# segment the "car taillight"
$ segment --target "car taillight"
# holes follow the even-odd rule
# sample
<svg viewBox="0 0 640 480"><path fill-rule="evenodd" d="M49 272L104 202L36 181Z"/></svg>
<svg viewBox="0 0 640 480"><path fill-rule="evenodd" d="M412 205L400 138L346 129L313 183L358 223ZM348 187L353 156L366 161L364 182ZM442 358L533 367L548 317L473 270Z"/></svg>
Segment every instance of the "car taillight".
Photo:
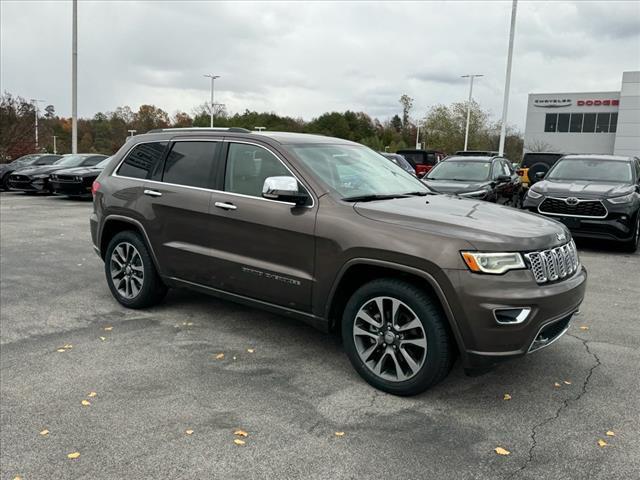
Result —
<svg viewBox="0 0 640 480"><path fill-rule="evenodd" d="M95 196L96 194L99 190L101 186L99 182L98 181L94 181L92 184L92 186L91 190L92 196Z"/></svg>

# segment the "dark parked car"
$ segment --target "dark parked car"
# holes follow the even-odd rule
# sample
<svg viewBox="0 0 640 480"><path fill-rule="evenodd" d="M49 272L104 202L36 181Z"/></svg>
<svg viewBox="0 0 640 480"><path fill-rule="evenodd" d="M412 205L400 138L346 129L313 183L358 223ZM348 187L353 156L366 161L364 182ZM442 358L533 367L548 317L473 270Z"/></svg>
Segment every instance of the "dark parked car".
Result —
<svg viewBox="0 0 640 480"><path fill-rule="evenodd" d="M539 173L546 173L564 154L560 153L538 152L534 152L530 153L525 153L520 166L520 173L523 183L528 186L535 184Z"/></svg>
<svg viewBox="0 0 640 480"><path fill-rule="evenodd" d="M520 178L513 169L510 161L502 157L464 156L452 156L442 161L422 179L432 191L439 193L445 193L517 207L521 206L522 190Z"/></svg>
<svg viewBox="0 0 640 480"><path fill-rule="evenodd" d="M56 171L50 175L49 180L50 189L55 194L71 196L91 196L91 190L93 182L107 165L111 157L107 157L95 166L75 167Z"/></svg>
<svg viewBox="0 0 640 480"><path fill-rule="evenodd" d="M524 202L524 208L555 219L565 224L576 237L599 238L623 242L630 251L637 251L640 237L640 160L636 157L604 155L568 155L561 158L546 175L538 174L543 179L530 188Z"/></svg>
<svg viewBox="0 0 640 480"><path fill-rule="evenodd" d="M7 164L0 165L0 188L4 190L9 190L9 185L8 183L10 174L17 170L31 166L35 166L50 165L62 158L62 155L48 154L29 154L21 157Z"/></svg>
<svg viewBox="0 0 640 480"><path fill-rule="evenodd" d="M302 320L323 329L341 332L345 350L358 374L377 388L399 395L417 394L446 377L458 352L465 368L485 367L544 348L564 333L583 299L587 278L567 228L541 216L484 202L430 193L423 183L367 147L342 139L307 134L206 129L166 130L135 136L124 145L94 183L94 211L89 220L94 248L105 262L106 281L115 299L128 308L144 308L161 301L169 287L186 287ZM546 259L562 262L563 270L551 269Z"/></svg>
<svg viewBox="0 0 640 480"><path fill-rule="evenodd" d="M479 156L499 156L499 152L495 151L470 150L460 150L462 151L458 151L454 154L457 156L474 156L472 157Z"/></svg>
<svg viewBox="0 0 640 480"><path fill-rule="evenodd" d="M407 172L415 176L416 176L416 172L412 165L401 155L396 153L378 152L383 156L391 161Z"/></svg>
<svg viewBox="0 0 640 480"><path fill-rule="evenodd" d="M63 157L50 165L28 167L15 172L10 175L8 183L11 190L17 190L27 192L42 192L53 193L49 184L49 177L53 172L73 167L88 166L94 166L106 158L106 155L92 154L70 154Z"/></svg>
<svg viewBox="0 0 640 480"><path fill-rule="evenodd" d="M414 168L417 176L420 177L424 176L430 169L446 156L443 152L432 150L410 149L402 149L404 150L399 150L395 153L402 155Z"/></svg>

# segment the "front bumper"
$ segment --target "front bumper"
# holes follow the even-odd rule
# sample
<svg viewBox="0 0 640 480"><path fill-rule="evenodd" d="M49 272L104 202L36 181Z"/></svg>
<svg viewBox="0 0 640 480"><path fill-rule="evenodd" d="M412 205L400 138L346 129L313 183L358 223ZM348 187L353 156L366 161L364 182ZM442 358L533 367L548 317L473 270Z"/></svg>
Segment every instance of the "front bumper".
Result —
<svg viewBox="0 0 640 480"><path fill-rule="evenodd" d="M49 186L46 178L37 179L22 177L16 178L10 177L8 183L10 190L13 190L27 192L39 192L48 191Z"/></svg>
<svg viewBox="0 0 640 480"><path fill-rule="evenodd" d="M538 209L544 198L534 199L527 197L523 204L523 208L532 212L563 223L571 232L573 237L584 238L592 238L619 241L627 241L631 239L635 233L634 229L637 215L640 215L640 208L634 204L630 204L614 205L606 202L607 214L605 218L575 217L540 213Z"/></svg>
<svg viewBox="0 0 640 480"><path fill-rule="evenodd" d="M487 368L508 359L522 356L552 343L565 332L571 318L578 310L584 298L586 287L587 271L581 266L570 278L544 284L537 284L530 270L515 270L502 275L478 274L463 270L451 270L446 272L452 285L452 294L455 298L453 302L449 300L449 305L457 305L453 312L463 345L462 357L465 368ZM511 324L502 324L498 322L494 313L502 309L521 309L531 309L524 322Z"/></svg>
<svg viewBox="0 0 640 480"><path fill-rule="evenodd" d="M91 195L91 185L87 185L82 182L76 182L60 181L50 180L51 189L54 193L64 195Z"/></svg>

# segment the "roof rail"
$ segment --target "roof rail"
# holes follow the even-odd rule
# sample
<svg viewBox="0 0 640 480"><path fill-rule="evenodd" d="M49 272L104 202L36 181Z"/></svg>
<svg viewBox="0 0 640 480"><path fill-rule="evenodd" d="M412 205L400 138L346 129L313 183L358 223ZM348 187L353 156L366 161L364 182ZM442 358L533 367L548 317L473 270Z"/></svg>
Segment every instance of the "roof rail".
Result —
<svg viewBox="0 0 640 480"><path fill-rule="evenodd" d="M239 127L186 127L182 128L167 128L153 129L147 132L148 133L172 132L173 131L187 132L191 131L195 132L212 131L225 131L235 133L251 133L251 130Z"/></svg>

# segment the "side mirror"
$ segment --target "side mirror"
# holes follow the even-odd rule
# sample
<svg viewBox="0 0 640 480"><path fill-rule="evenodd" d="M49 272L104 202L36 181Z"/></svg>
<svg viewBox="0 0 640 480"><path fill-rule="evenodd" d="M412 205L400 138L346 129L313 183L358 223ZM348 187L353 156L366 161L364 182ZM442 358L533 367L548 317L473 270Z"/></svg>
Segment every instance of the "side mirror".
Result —
<svg viewBox="0 0 640 480"><path fill-rule="evenodd" d="M501 175L496 179L497 183L507 183L511 181L511 177L507 175Z"/></svg>
<svg viewBox="0 0 640 480"><path fill-rule="evenodd" d="M276 176L274 177L267 177L264 182L262 192L262 196L267 199L276 200L286 202L294 203L299 206L307 203L309 196L305 191L299 191L298 181L294 177L288 176Z"/></svg>
<svg viewBox="0 0 640 480"><path fill-rule="evenodd" d="M546 174L546 172L537 172L535 175L535 179L538 180L542 180Z"/></svg>

